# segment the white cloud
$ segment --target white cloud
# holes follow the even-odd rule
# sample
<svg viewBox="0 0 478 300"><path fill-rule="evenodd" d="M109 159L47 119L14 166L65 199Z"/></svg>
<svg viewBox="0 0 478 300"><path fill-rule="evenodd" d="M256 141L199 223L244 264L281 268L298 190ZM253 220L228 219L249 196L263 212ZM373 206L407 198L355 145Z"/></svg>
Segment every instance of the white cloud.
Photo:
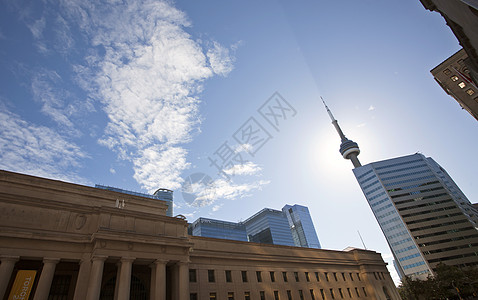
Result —
<svg viewBox="0 0 478 300"><path fill-rule="evenodd" d="M74 127L65 109L66 104L65 104L63 99L67 99L70 98L69 92L57 87L62 80L57 72L48 70L42 70L34 75L31 86L32 91L35 101L40 102L42 105L41 111L50 117L59 124L71 129Z"/></svg>
<svg viewBox="0 0 478 300"><path fill-rule="evenodd" d="M31 124L23 120L18 116L0 107L0 150L0 168L6 170L44 177L79 183L87 183L87 181L79 176L73 170L80 167L80 161L88 156L78 146L62 137L57 133L47 127Z"/></svg>
<svg viewBox="0 0 478 300"><path fill-rule="evenodd" d="M366 123L361 123L356 126L359 128L367 126L366 125Z"/></svg>
<svg viewBox="0 0 478 300"><path fill-rule="evenodd" d="M234 200L250 196L252 191L262 189L262 186L267 185L271 181L261 180L250 183L235 184L231 181L227 181L223 179L217 179L211 185L211 189L215 190L212 192L208 189L203 189L199 191L196 198L192 204L192 206L201 207L208 206L214 204L216 200L221 199Z"/></svg>
<svg viewBox="0 0 478 300"><path fill-rule="evenodd" d="M225 173L229 175L252 175L256 174L262 170L263 169L256 164L252 162L246 162L248 163L241 164L237 164L229 168L224 170Z"/></svg>
<svg viewBox="0 0 478 300"><path fill-rule="evenodd" d="M110 170L109 170L111 174L116 174L116 170L114 168L110 168Z"/></svg>
<svg viewBox="0 0 478 300"><path fill-rule="evenodd" d="M374 109L376 108L372 105L369 105L371 106L367 109L370 111L376 110Z"/></svg>
<svg viewBox="0 0 478 300"><path fill-rule="evenodd" d="M224 204L219 204L221 205L217 205L213 206L212 211L215 212L219 210L223 205Z"/></svg>
<svg viewBox="0 0 478 300"><path fill-rule="evenodd" d="M145 189L152 191L160 187L172 189L178 188L182 181L180 175L190 165L186 159L187 152L182 145L190 141L198 128L200 120L198 108L199 102L197 95L202 89L202 82L215 74L226 75L233 69L233 61L228 50L216 42L212 43L211 49L204 49L183 29L190 24L185 14L172 6L170 2L149 0L141 1L125 1L111 2L107 6L75 0L61 2L69 18L74 18L81 28L87 35L93 46L84 66L77 65L73 68L77 71L79 84L90 92L90 96L101 101L109 120L103 136L99 142L116 152L121 159L132 161L134 166L134 177Z"/></svg>
<svg viewBox="0 0 478 300"><path fill-rule="evenodd" d="M45 28L46 24L46 20L44 16L43 17L35 21L28 25L27 25L30 30L32 34L35 39L41 39L43 36L43 32Z"/></svg>
<svg viewBox="0 0 478 300"><path fill-rule="evenodd" d="M207 55L211 67L214 72L215 73L222 76L226 76L232 71L234 66L233 64L233 60L230 54L228 49L222 46L215 41L212 48L208 50ZM238 46L234 46L233 49L234 49Z"/></svg>

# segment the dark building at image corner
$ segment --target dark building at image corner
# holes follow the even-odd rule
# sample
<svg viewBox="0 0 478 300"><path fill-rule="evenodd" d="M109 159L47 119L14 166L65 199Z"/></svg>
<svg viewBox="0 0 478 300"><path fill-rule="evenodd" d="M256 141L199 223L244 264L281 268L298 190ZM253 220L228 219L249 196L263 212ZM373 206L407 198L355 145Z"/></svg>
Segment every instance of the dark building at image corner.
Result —
<svg viewBox="0 0 478 300"><path fill-rule="evenodd" d="M265 244L191 236L187 234L187 221L182 218L168 217L166 213L168 207L165 201L137 195L102 189L4 171L0 171L0 299L17 296L32 299L96 300L100 299L139 300L252 299L333 299L350 298L373 299L400 299L386 266L378 252L358 249L338 251Z"/></svg>
<svg viewBox="0 0 478 300"><path fill-rule="evenodd" d="M463 48L430 71L443 89L459 103L462 108L466 110L478 121L478 29L478 0L420 0L423 5L426 9L440 13L456 37L459 43Z"/></svg>

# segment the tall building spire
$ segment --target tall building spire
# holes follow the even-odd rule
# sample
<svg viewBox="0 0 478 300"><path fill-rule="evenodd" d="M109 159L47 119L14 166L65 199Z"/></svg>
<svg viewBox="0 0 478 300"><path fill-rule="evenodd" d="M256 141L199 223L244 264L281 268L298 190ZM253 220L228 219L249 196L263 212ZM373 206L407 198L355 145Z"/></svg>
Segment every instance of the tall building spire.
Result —
<svg viewBox="0 0 478 300"><path fill-rule="evenodd" d="M353 142L353 141L346 138L337 121L332 114L332 113L326 104L323 98L321 97L323 103L331 119L333 124L341 139L341 143L339 151L342 155L344 159L350 159L355 167L356 168L361 166L360 160L359 162L358 157L360 150L357 143Z"/></svg>

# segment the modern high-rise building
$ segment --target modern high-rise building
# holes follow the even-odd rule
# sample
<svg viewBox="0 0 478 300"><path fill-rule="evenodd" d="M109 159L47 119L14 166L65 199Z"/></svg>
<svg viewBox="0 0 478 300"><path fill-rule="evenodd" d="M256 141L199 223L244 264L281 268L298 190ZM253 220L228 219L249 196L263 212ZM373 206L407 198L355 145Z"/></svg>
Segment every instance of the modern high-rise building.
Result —
<svg viewBox="0 0 478 300"><path fill-rule="evenodd" d="M291 246L295 246L288 220L281 211L268 208L265 208L244 221L243 224L245 224L248 236L250 242Z"/></svg>
<svg viewBox="0 0 478 300"><path fill-rule="evenodd" d="M291 230L295 245L299 245L302 247L316 248L320 249L321 246L316 233L309 211L307 207L295 204L294 206L286 205L282 208L283 213L285 214L288 220Z"/></svg>
<svg viewBox="0 0 478 300"><path fill-rule="evenodd" d="M168 207L167 210L166 215L171 217L173 214L173 191L168 189L161 188L155 191L153 195L132 191L122 189L114 187L96 184L94 188L98 188L108 190L125 194L134 195L142 197L147 198L158 200L165 201ZM118 205L122 205L125 203L120 201L122 199L118 199Z"/></svg>
<svg viewBox="0 0 478 300"><path fill-rule="evenodd" d="M311 218L307 207L295 204L297 205L285 205L281 211L268 208L263 209L244 221L237 223L205 218L200 218L189 225L189 231L191 235L197 236L246 241L267 244L314 248L320 249L321 247Z"/></svg>
<svg viewBox="0 0 478 300"><path fill-rule="evenodd" d="M208 237L241 241L248 241L246 229L245 225L241 223L230 222L212 219L206 218L201 217L189 225L189 230L191 235L196 236Z"/></svg>
<svg viewBox="0 0 478 300"><path fill-rule="evenodd" d="M478 265L478 212L443 168L432 159L418 153L410 155L372 163L362 166L358 161L357 156L359 152L357 144L349 150L342 146L340 151L344 158L351 159L355 167L353 171L362 190L378 222L393 253L400 276L410 276L420 278L426 278L439 263L458 266ZM325 106L342 140L342 145L350 143L341 130L327 106Z"/></svg>

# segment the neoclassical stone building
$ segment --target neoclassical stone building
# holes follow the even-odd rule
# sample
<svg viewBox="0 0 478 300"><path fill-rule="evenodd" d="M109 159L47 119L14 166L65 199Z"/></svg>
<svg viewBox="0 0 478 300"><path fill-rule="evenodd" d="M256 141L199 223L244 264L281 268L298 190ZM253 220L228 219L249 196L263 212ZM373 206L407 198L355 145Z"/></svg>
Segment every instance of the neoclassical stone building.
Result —
<svg viewBox="0 0 478 300"><path fill-rule="evenodd" d="M261 244L187 236L187 220L166 216L166 203L147 198L4 171L0 171L0 299L56 299L75 300L112 299L116 300L137 299L165 300L210 299L299 299L400 299L382 258L377 252L362 250L336 251Z"/></svg>

